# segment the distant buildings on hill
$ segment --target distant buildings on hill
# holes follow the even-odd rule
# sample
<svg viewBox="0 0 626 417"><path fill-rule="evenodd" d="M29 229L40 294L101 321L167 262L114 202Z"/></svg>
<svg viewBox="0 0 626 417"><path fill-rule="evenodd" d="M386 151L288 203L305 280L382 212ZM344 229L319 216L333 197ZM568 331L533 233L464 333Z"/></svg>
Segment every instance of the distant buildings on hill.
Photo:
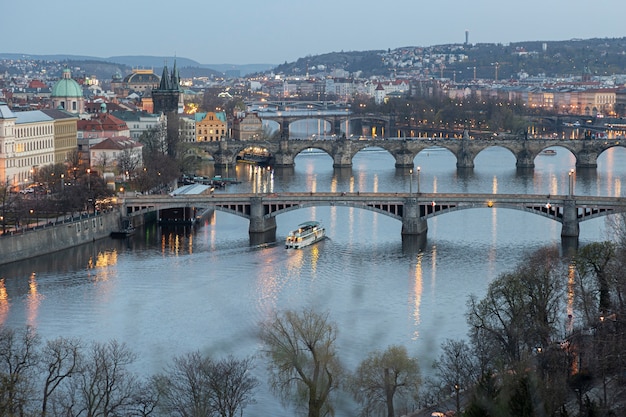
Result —
<svg viewBox="0 0 626 417"><path fill-rule="evenodd" d="M351 73L342 69L329 69L322 65L307 67L305 75L287 76L280 74L265 74L247 78L226 79L202 77L182 79L175 62L171 72L165 64L160 78L150 69L134 69L127 75L116 73L108 80L98 80L95 76L74 78L70 68L64 68L59 77L51 78L44 64L29 66L23 61L18 62L25 72L20 76L0 75L0 179L14 185L26 184L32 177L32 170L47 164L68 162L71 153L78 151L82 166L95 168L104 158L110 161L110 167L99 164L101 168L116 170L115 159L122 149L137 152L140 148L138 141L147 132L160 132L166 142L166 135L177 135L182 142L218 141L228 138L243 140L259 139L264 136L264 124L254 109L238 109L229 114L222 110L210 112L196 112L199 103L236 96L257 101L270 100L350 101L354 96L369 97L378 104L400 97L441 95L454 99L473 97L519 102L531 108L550 109L569 115L626 117L626 76L594 77L586 70L575 76L555 78L521 72L513 79L499 80L496 64L493 79L475 79L458 83L454 73L444 77L444 67L467 59L462 47L426 53L418 48L396 50L382 55L385 64L394 70L386 77L361 77L359 71Z"/></svg>

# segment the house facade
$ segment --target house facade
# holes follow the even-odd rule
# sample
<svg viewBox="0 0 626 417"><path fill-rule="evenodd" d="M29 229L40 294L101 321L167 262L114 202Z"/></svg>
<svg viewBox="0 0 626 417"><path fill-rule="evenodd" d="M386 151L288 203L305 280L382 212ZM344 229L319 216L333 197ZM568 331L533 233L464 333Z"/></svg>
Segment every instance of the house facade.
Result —
<svg viewBox="0 0 626 417"><path fill-rule="evenodd" d="M39 110L13 113L5 103L0 103L0 177L5 184L12 186L22 186L32 182L33 176L37 169L54 163L54 119Z"/></svg>

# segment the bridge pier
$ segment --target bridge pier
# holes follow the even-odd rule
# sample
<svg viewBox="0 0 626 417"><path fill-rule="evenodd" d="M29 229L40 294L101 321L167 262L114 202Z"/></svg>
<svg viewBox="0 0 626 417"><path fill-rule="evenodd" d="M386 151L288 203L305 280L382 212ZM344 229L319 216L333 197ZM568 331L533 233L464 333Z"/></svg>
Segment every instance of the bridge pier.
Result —
<svg viewBox="0 0 626 417"><path fill-rule="evenodd" d="M477 153L470 151L470 145L469 140L464 138L461 142L461 147L458 151L457 156L457 162L456 164L457 168L474 168L474 159Z"/></svg>
<svg viewBox="0 0 626 417"><path fill-rule="evenodd" d="M396 158L395 167L398 168L410 168L410 169L414 168L414 162L415 154L414 154L407 150L408 151L396 154Z"/></svg>
<svg viewBox="0 0 626 417"><path fill-rule="evenodd" d="M224 141L219 141L219 147L218 151L213 154L214 160L214 166L217 168L225 168L229 166L234 166L236 163L236 156L233 151L228 149L228 141L222 140Z"/></svg>
<svg viewBox="0 0 626 417"><path fill-rule="evenodd" d="M527 149L523 149L522 151L517 153L516 156L516 167L519 168L533 168L535 167L534 160L534 155L531 154Z"/></svg>
<svg viewBox="0 0 626 417"><path fill-rule="evenodd" d="M410 197L405 200L402 222L401 235L425 235L428 229L427 220L419 216L421 215L417 198Z"/></svg>
<svg viewBox="0 0 626 417"><path fill-rule="evenodd" d="M274 166L283 168L288 167L293 167L295 166L293 153L290 149L290 144L288 140L280 140L279 144L278 151L274 153Z"/></svg>
<svg viewBox="0 0 626 417"><path fill-rule="evenodd" d="M249 234L251 238L251 242L257 242L259 237L262 236L263 243L267 243L270 241L275 241L276 221L275 217L265 217L263 202L263 197L250 197L250 215Z"/></svg>
<svg viewBox="0 0 626 417"><path fill-rule="evenodd" d="M598 154L590 150L583 149L577 156L576 161L576 168L597 168L597 160Z"/></svg>
<svg viewBox="0 0 626 417"><path fill-rule="evenodd" d="M571 197L564 200L563 207L562 227L561 236L563 238L579 238L579 231L578 210L576 206L576 202L573 197Z"/></svg>
<svg viewBox="0 0 626 417"><path fill-rule="evenodd" d="M339 139L336 143L335 151L333 157L333 168L352 168L352 152L351 141L343 139Z"/></svg>

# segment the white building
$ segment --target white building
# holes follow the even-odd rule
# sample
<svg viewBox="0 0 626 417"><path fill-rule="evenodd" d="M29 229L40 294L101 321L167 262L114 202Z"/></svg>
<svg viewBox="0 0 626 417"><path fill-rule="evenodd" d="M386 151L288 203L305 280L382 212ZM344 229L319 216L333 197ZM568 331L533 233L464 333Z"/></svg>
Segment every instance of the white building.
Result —
<svg viewBox="0 0 626 417"><path fill-rule="evenodd" d="M135 141L128 137L119 136L108 138L97 144L90 147L90 166L101 171L102 174L106 172L112 172L121 173L119 169L135 169L143 166L142 153L143 146L140 142ZM130 166L119 167L125 164ZM124 159L124 163L119 163Z"/></svg>
<svg viewBox="0 0 626 417"><path fill-rule="evenodd" d="M12 112L5 103L0 103L0 177L2 181L11 186L20 186L31 182L35 171L42 166L54 164L54 119L39 111Z"/></svg>

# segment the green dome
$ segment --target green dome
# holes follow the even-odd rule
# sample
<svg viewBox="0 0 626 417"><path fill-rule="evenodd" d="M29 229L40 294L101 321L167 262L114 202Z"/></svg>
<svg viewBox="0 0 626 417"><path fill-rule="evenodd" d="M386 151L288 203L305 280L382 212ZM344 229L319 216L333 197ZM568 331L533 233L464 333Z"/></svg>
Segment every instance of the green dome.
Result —
<svg viewBox="0 0 626 417"><path fill-rule="evenodd" d="M54 85L51 93L51 97L82 97L83 95L82 89L76 81L71 78L70 70L66 68L63 72L63 78Z"/></svg>

